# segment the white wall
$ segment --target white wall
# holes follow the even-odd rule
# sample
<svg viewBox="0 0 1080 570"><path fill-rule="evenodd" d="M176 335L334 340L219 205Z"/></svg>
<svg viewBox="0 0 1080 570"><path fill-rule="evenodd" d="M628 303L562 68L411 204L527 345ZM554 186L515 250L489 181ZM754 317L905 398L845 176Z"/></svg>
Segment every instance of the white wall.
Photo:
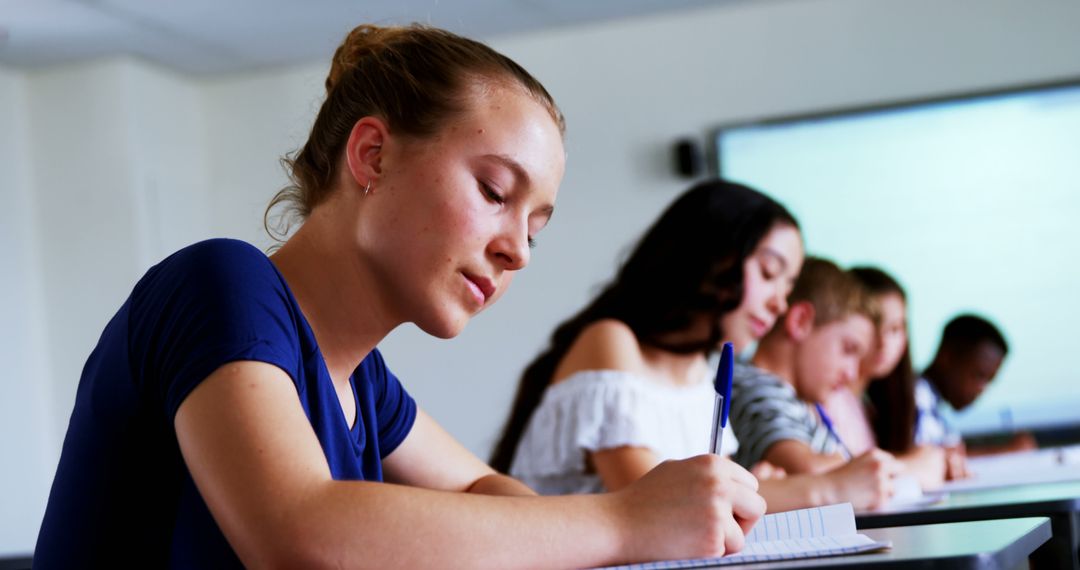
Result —
<svg viewBox="0 0 1080 570"><path fill-rule="evenodd" d="M490 43L530 69L553 93L568 117L568 168L554 220L539 237L532 263L497 307L476 319L459 338L447 342L427 338L410 326L396 332L382 345L390 363L421 403L472 450L485 456L503 418L521 367L537 352L555 324L576 310L613 270L619 253L687 183L673 178L668 167L669 145L679 135L702 135L712 125L761 117L1080 76L1079 4L1070 0L1000 0L760 0L668 16L494 40ZM104 325L148 265L179 246L213 233L269 244L261 229L263 207L285 180L276 160L303 142L321 97L326 61L291 70L212 80L178 77L138 61L117 60L28 74L0 73L0 152L0 179L6 204L16 205L0 214L4 233L14 232L16 272L26 272L0 306L18 326L45 331L40 347L7 332L2 354L24 364L2 377L5 396L21 388L24 375L48 380L23 397L43 401L48 411L22 406L5 416L0 442L40 468L0 475L0 552L31 549L42 504L31 491L50 480L81 366ZM23 446L30 429L48 443Z"/></svg>
<svg viewBox="0 0 1080 570"><path fill-rule="evenodd" d="M4 192L3 227L6 262L17 278L3 281L2 305L5 341L0 349L5 364L0 435L7 465L17 466L0 475L0 553L31 551L70 413L80 372L104 325L127 296L136 280L152 263L185 244L209 236L211 215L201 92L197 82L174 76L137 61L119 59L28 73L3 70L0 81L0 186Z"/></svg>
<svg viewBox="0 0 1080 570"><path fill-rule="evenodd" d="M130 165L134 194L141 209L137 216L141 250L139 275L146 268L183 246L215 235L212 226L216 210L216 200L212 198L206 140L214 136L206 124L203 93L199 83L146 65L128 65L126 80L131 97L127 120L131 135Z"/></svg>
<svg viewBox="0 0 1080 570"><path fill-rule="evenodd" d="M58 446L66 427L81 369L103 328L147 268L172 250L209 234L210 213L201 104L197 87L189 80L178 79L134 60L114 60L51 70L28 77L29 154L35 182L33 192L36 203L37 243L42 268L48 333L48 359L53 368L54 418Z"/></svg>
<svg viewBox="0 0 1080 570"><path fill-rule="evenodd" d="M306 139L323 97L327 64L321 63L295 69L206 82L202 87L206 111L208 165L214 205L212 221L214 234L248 240L263 248L273 243L263 228L263 213L272 196L289 182L279 159L301 146Z"/></svg>
<svg viewBox="0 0 1080 570"><path fill-rule="evenodd" d="M51 480L49 476L57 458L50 403L50 367L44 355L45 337L39 256L35 236L34 207L26 141L28 127L24 110L27 103L27 81L20 75L0 68L0 204L0 243L4 244L0 258L4 272L0 282L0 360L3 364L0 380L0 452L4 467L0 476L0 553L29 551L33 545Z"/></svg>

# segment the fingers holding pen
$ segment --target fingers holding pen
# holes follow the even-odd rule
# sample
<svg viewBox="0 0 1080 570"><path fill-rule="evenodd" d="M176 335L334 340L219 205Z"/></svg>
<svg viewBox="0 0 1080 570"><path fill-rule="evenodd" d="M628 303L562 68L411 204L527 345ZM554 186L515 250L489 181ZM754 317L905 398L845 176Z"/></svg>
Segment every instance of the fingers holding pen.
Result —
<svg viewBox="0 0 1080 570"><path fill-rule="evenodd" d="M758 481L749 471L728 459L710 455L702 457L713 474L711 478L713 488L710 493L715 511L719 518L725 552L729 553L741 551L745 545L745 536L766 512L766 501L758 493Z"/></svg>
<svg viewBox="0 0 1080 570"><path fill-rule="evenodd" d="M622 504L631 511L623 520L631 521L636 528L636 538L631 537L631 549L645 549L641 559L676 558L716 556L740 550L744 546L745 534L765 513L765 501L757 493L757 481L744 469L728 460L715 455L702 455L685 460L664 462L637 482L615 493L623 499Z"/></svg>
<svg viewBox="0 0 1080 570"><path fill-rule="evenodd" d="M758 481L749 471L729 459L707 454L699 458L712 474L708 478L710 486L708 493L719 520L726 552L735 552L741 550L745 543L745 536L766 512L766 501L758 493Z"/></svg>
<svg viewBox="0 0 1080 570"><path fill-rule="evenodd" d="M718 458L717 467L725 473L735 482L739 483L751 488L752 490L757 491L759 487L759 481L752 473L740 465L727 458Z"/></svg>
<svg viewBox="0 0 1080 570"><path fill-rule="evenodd" d="M741 466L727 459L723 459L719 467L728 473L732 484L730 488L729 496L733 517L738 524L743 534L748 533L760 518L765 514L767 507L765 499L758 493L759 487L759 482L751 473Z"/></svg>

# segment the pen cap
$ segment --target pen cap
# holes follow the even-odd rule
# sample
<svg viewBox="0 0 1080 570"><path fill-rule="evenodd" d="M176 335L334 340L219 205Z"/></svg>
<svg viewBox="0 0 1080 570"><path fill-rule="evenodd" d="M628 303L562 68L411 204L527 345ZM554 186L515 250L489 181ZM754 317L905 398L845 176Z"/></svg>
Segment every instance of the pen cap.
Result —
<svg viewBox="0 0 1080 570"><path fill-rule="evenodd" d="M721 412L721 426L726 426L730 405L733 379L734 351L732 342L725 342L722 347L715 383L715 387L717 394L723 396L723 404Z"/></svg>

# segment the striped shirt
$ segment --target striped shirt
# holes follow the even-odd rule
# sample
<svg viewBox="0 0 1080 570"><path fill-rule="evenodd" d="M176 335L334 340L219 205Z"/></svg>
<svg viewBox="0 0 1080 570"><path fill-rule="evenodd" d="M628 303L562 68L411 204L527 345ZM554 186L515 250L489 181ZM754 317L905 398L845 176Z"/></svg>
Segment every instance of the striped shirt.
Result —
<svg viewBox="0 0 1080 570"><path fill-rule="evenodd" d="M811 404L799 399L793 387L774 374L752 366L735 365L730 413L731 423L740 446L732 458L747 469L763 459L766 452L773 444L786 440L795 440L805 443L816 453L827 454L836 453L835 444L814 410Z"/></svg>
<svg viewBox="0 0 1080 570"><path fill-rule="evenodd" d="M917 380L915 388L916 417L915 436L915 444L920 445L930 444L941 446L951 446L959 444L962 438L960 434L948 419L944 412L945 404L941 395L927 378L923 377Z"/></svg>

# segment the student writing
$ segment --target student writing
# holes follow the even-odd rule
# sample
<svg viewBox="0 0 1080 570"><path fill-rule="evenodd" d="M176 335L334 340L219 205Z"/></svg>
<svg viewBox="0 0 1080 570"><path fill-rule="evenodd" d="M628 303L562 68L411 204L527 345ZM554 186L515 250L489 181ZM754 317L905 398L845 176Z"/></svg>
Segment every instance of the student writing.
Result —
<svg viewBox="0 0 1080 570"><path fill-rule="evenodd" d="M833 391L824 404L842 438L858 454L878 446L894 454L904 465L907 472L916 478L924 490L940 486L945 477L945 454L939 446L914 444L915 407L913 389L915 378L911 364L908 337L906 293L897 280L877 267L859 266L848 270L869 292L878 305L880 317L873 346L861 362L858 375L848 389Z"/></svg>
<svg viewBox="0 0 1080 570"><path fill-rule="evenodd" d="M713 372L706 364L706 356L727 339L740 351L762 338L787 310L787 296L802 263L802 241L794 218L785 208L760 192L726 181L706 181L678 197L642 237L614 278L589 305L555 329L550 346L525 369L507 426L494 452L493 466L519 477L546 494L591 493L621 489L661 462L707 451L713 413ZM765 478L776 469L764 462L753 467L762 478L759 490L772 512L843 501L843 488L871 488L879 481L868 472L879 465L863 461L829 475L810 474ZM724 453L736 452L741 444L732 440L723 444Z"/></svg>
<svg viewBox="0 0 1080 570"><path fill-rule="evenodd" d="M829 485L823 485L818 492L828 496L828 502L851 501L856 508L868 509L883 504L892 494L892 478L901 468L891 455L878 449L866 451L849 462L839 453L836 438L822 421L815 407L837 390L846 388L857 376L860 363L874 341L877 308L869 294L854 277L827 260L811 257L806 260L789 300L790 307L785 315L761 341L749 365L736 366L731 418L740 446L733 457L744 466L764 460L783 469L789 474L820 474Z"/></svg>
<svg viewBox="0 0 1080 570"><path fill-rule="evenodd" d="M612 280L585 308L556 328L549 347L525 369L505 430L495 449L491 465L519 477L545 494L586 493L621 489L666 459L677 459L708 451L714 400L713 373L705 357L727 339L739 350L760 337L786 308L786 296L802 262L801 237L794 218L781 205L757 191L729 182L719 180L703 182L679 196L644 234ZM737 445L729 439L722 447L729 453Z"/></svg>
<svg viewBox="0 0 1080 570"><path fill-rule="evenodd" d="M972 314L963 314L950 319L943 330L941 340L931 363L916 382L914 393L916 408L915 443L945 446L954 456L951 469L963 475L967 470L962 459L967 455L989 454L1033 449L1038 446L1030 433L1020 432L1005 444L976 450L966 449L959 432L944 413L946 405L958 411L967 408L977 399L994 379L1008 352L1008 344L1000 330L986 318Z"/></svg>
<svg viewBox="0 0 1080 570"><path fill-rule="evenodd" d="M496 302L530 258L529 244L551 217L564 166L563 118L545 89L519 65L481 44L434 28L359 26L337 48L326 83L326 96L305 145L288 163L295 183L273 201L295 207L303 225L270 257L242 241L210 240L181 250L149 270L105 329L85 367L35 553L35 565L44 568L94 567L137 560L140 565L180 567L455 567L590 566L619 562L718 555L742 547L743 534L765 509L752 476L707 455L662 466L622 492L604 496L539 498L522 483L497 473L451 438L415 403L375 348L394 327L409 321L433 336L455 337L475 314Z"/></svg>

